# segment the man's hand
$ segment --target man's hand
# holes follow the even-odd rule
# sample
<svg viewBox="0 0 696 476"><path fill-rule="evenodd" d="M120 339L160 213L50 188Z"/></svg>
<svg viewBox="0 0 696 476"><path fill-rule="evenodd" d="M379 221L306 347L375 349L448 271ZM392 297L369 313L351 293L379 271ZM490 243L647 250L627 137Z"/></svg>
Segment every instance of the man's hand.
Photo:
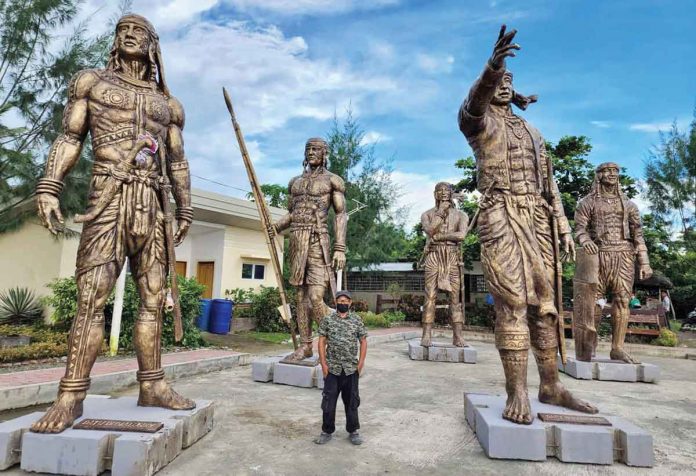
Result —
<svg viewBox="0 0 696 476"><path fill-rule="evenodd" d="M357 367L358 375L361 376L363 371L364 366L364 362L359 362Z"/></svg>
<svg viewBox="0 0 696 476"><path fill-rule="evenodd" d="M38 213L42 223L53 235L57 235L61 230L62 225L64 225L64 219L61 212L58 198L48 193L41 193L36 195L36 198L38 206ZM53 221L55 219L61 227L55 225Z"/></svg>
<svg viewBox="0 0 696 476"><path fill-rule="evenodd" d="M591 255L597 254L598 252L598 248L596 244L592 241L587 241L582 245L585 252Z"/></svg>
<svg viewBox="0 0 696 476"><path fill-rule="evenodd" d="M333 268L336 270L342 269L345 267L346 261L345 252L339 251L335 251L333 255Z"/></svg>
<svg viewBox="0 0 696 476"><path fill-rule="evenodd" d="M502 24L498 39L494 47L493 53L489 61L490 65L497 70L505 67L505 57L516 57L514 50L519 50L522 48L517 44L511 43L517 32L514 28L511 32L506 33L506 26Z"/></svg>
<svg viewBox="0 0 696 476"><path fill-rule="evenodd" d="M329 372L329 368L327 364L323 363L321 363L323 377L325 378L328 376Z"/></svg>
<svg viewBox="0 0 696 476"><path fill-rule="evenodd" d="M438 210L440 212L445 212L449 210L451 208L452 204L450 201L442 201L439 203Z"/></svg>
<svg viewBox="0 0 696 476"><path fill-rule="evenodd" d="M647 279L651 277L653 273L653 271L650 265L640 265L639 270L639 280L641 281Z"/></svg>
<svg viewBox="0 0 696 476"><path fill-rule="evenodd" d="M175 246L179 246L185 239L191 224L188 220L178 220L178 224L176 233L174 239Z"/></svg>
<svg viewBox="0 0 696 476"><path fill-rule="evenodd" d="M576 257L575 246L574 241L570 233L566 233L561 236L561 242L563 246L563 250L565 255L566 261L570 262L574 261Z"/></svg>
<svg viewBox="0 0 696 476"><path fill-rule="evenodd" d="M438 242L442 241L446 241L447 237L448 236L444 233L435 233L437 234L433 235L432 240Z"/></svg>

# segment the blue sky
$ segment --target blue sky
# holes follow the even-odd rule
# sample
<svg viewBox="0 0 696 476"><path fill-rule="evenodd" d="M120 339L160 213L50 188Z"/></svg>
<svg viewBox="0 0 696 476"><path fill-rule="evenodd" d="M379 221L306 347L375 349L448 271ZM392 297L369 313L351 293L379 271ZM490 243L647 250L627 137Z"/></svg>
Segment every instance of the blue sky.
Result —
<svg viewBox="0 0 696 476"><path fill-rule="evenodd" d="M456 111L489 56L501 22L519 30L516 40L522 47L517 58L509 59L508 66L515 74L515 88L525 94L538 94L541 100L522 115L553 142L565 135L587 135L595 147L589 159L594 163L612 160L626 166L631 174L641 180L648 149L659 141L658 132L675 120L686 129L696 103L694 38L691 33L696 15L696 3L684 1L566 1L358 0L135 0L132 10L150 17L160 33L171 92L181 99L188 115L185 136L195 186L240 197L248 186L219 88L224 85L230 90L261 181L283 183L299 172L306 138L328 133L334 113L342 117L349 103L380 157L394 157L394 179L402 188L399 204L412 207L408 225L431 203L433 184L442 179L456 180L458 175L453 162L472 153L456 125ZM82 11L109 10L111 2L89 0ZM100 25L94 20L90 27L98 32ZM219 186L198 176L226 184Z"/></svg>

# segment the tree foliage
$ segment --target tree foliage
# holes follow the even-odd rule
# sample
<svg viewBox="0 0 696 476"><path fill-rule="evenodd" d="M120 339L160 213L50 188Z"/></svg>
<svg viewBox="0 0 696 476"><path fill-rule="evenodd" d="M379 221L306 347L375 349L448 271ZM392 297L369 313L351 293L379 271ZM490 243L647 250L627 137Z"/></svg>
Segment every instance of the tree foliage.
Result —
<svg viewBox="0 0 696 476"><path fill-rule="evenodd" d="M88 36L84 24L71 25L81 2L77 0L45 0L29 2L22 0L0 1L0 84L0 232L16 228L34 212L33 207L15 207L32 196L37 181L43 173L42 167L48 146L60 132L67 87L72 76L80 70L99 66L104 63L108 53L110 33L93 38ZM86 201L91 167L90 152L87 147L78 165L66 181L61 203L65 215L69 216L83 209ZM73 30L63 44L59 44L57 31L68 29L72 26Z"/></svg>

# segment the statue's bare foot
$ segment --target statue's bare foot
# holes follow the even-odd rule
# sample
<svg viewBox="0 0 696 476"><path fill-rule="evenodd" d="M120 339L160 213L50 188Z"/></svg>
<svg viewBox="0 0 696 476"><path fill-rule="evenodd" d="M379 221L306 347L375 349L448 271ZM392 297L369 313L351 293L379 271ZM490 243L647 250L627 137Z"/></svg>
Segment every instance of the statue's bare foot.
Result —
<svg viewBox="0 0 696 476"><path fill-rule="evenodd" d="M526 388L520 387L508 394L506 405L503 414L503 418L518 424L531 424L533 420L530 403Z"/></svg>
<svg viewBox="0 0 696 476"><path fill-rule="evenodd" d="M196 404L193 400L185 398L173 390L173 388L164 380L151 381L141 382L138 403L139 406L159 407L175 410L190 410L195 408Z"/></svg>
<svg viewBox="0 0 696 476"><path fill-rule="evenodd" d="M62 392L54 403L39 420L32 424L31 431L38 433L59 433L70 427L76 419L82 415L83 411L83 401L86 395L86 392Z"/></svg>
<svg viewBox="0 0 696 476"><path fill-rule="evenodd" d="M610 358L613 360L617 360L622 361L626 363L633 364L639 364L640 362L634 358L629 354L623 350L618 350L612 349L610 353Z"/></svg>
<svg viewBox="0 0 696 476"><path fill-rule="evenodd" d="M589 403L574 397L559 381L550 385L541 385L539 391L539 401L545 403L564 407L570 409L593 414L598 413L598 409Z"/></svg>
<svg viewBox="0 0 696 476"><path fill-rule="evenodd" d="M313 351L311 345L306 345L302 344L292 354L286 357L283 361L288 362L298 362L313 356Z"/></svg>

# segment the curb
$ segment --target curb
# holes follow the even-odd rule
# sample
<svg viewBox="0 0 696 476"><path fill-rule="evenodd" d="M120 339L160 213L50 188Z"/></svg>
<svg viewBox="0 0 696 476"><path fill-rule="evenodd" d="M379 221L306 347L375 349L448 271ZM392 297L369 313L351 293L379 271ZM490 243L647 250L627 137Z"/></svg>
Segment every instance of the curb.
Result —
<svg viewBox="0 0 696 476"><path fill-rule="evenodd" d="M52 403L55 399L58 391L59 381L54 381L28 385L4 388L0 389L0 411L22 408L36 405ZM217 371L250 364L252 354L244 353L239 354L163 365L166 377L170 380L174 380L193 375ZM100 394L107 394L136 384L136 369L112 373L93 376L89 393Z"/></svg>

